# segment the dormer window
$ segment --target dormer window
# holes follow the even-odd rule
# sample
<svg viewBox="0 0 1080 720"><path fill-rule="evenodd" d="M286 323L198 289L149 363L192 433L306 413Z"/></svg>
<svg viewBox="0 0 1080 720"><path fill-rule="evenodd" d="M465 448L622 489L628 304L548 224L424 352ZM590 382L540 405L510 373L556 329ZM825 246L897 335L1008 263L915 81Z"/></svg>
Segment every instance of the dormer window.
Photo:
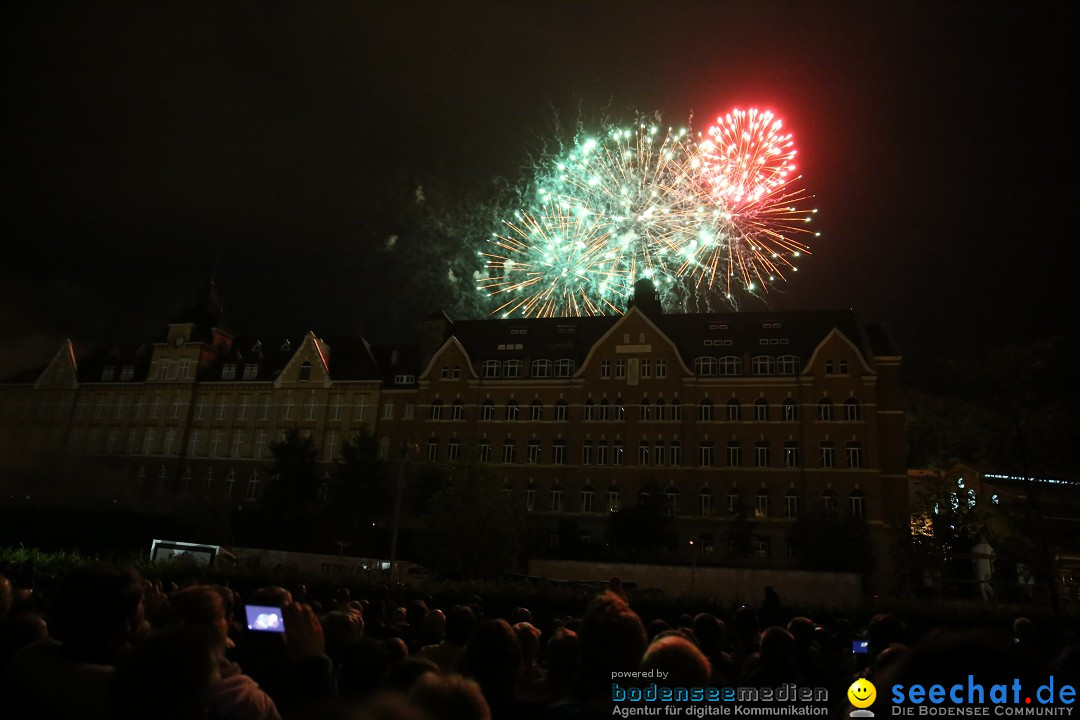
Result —
<svg viewBox="0 0 1080 720"><path fill-rule="evenodd" d="M223 366L221 378L223 380L231 380L235 379L236 375L236 363L228 363Z"/></svg>
<svg viewBox="0 0 1080 720"><path fill-rule="evenodd" d="M398 385L404 385L415 384L416 379L415 375L407 374L399 374L395 376L394 383Z"/></svg>
<svg viewBox="0 0 1080 720"><path fill-rule="evenodd" d="M243 379L247 380L251 380L257 378L259 366L258 363L247 363L244 368Z"/></svg>
<svg viewBox="0 0 1080 720"><path fill-rule="evenodd" d="M280 348L281 351L291 351L291 342L287 339L286 339Z"/></svg>
<svg viewBox="0 0 1080 720"><path fill-rule="evenodd" d="M120 381L129 381L133 378L134 372L134 365L126 365L122 367L120 375Z"/></svg>
<svg viewBox="0 0 1080 720"><path fill-rule="evenodd" d="M310 381L311 369L311 363L308 361L304 361L299 368L297 381L302 382Z"/></svg>
<svg viewBox="0 0 1080 720"><path fill-rule="evenodd" d="M115 373L115 366L109 365L104 368L102 374L101 378L102 382L110 382L114 379Z"/></svg>

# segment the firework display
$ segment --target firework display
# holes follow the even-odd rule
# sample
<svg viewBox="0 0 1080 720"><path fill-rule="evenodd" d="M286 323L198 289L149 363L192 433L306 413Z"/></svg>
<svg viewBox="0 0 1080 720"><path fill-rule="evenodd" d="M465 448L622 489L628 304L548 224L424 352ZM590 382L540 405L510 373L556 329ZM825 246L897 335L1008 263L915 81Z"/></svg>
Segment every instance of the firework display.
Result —
<svg viewBox="0 0 1080 720"><path fill-rule="evenodd" d="M688 309L689 304L736 307L741 293L756 295L781 278L808 247L796 237L806 234L811 212L796 207L809 196L795 185L794 142L771 113L736 110L723 117L702 138L685 128L661 130L657 123L640 121L628 127L609 127L600 135L579 134L570 148L538 162L528 187L521 191L521 208L492 236L477 287L499 302L494 312L507 316L571 316L621 313L637 279L648 277L669 307Z"/></svg>

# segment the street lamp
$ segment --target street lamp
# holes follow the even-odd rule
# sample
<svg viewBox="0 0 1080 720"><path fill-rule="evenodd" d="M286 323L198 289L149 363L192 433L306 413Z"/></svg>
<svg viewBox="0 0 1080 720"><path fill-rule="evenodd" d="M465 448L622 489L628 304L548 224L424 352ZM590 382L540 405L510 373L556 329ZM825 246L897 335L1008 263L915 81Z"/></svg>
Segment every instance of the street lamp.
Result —
<svg viewBox="0 0 1080 720"><path fill-rule="evenodd" d="M402 445L402 450L397 481L391 541L389 576L390 584L394 582L396 567L397 547L400 523L401 506L406 469L410 454L410 446L406 440Z"/></svg>
<svg viewBox="0 0 1080 720"><path fill-rule="evenodd" d="M689 542L691 558L691 596L693 596L695 591L696 569L696 551L694 539L690 539Z"/></svg>

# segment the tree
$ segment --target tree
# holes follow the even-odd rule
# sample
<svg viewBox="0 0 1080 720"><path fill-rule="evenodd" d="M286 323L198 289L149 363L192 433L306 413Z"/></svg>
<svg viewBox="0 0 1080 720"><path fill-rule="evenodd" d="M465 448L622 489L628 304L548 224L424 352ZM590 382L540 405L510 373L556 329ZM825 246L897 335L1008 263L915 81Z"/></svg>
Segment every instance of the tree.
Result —
<svg viewBox="0 0 1080 720"><path fill-rule="evenodd" d="M649 480L643 486L637 503L632 506L610 513L607 531L607 540L614 549L638 552L662 551L667 543L671 518L666 511L664 497L655 481Z"/></svg>
<svg viewBox="0 0 1080 720"><path fill-rule="evenodd" d="M432 496L426 518L426 528L423 540L423 553L429 566L442 576L461 578L488 576L517 569L525 521L521 508L516 506L500 491L496 490L488 477L472 468L467 468L454 485L445 487Z"/></svg>
<svg viewBox="0 0 1080 720"><path fill-rule="evenodd" d="M377 440L370 431L362 430L343 443L340 458L337 462L334 476L326 489L323 536L334 536L328 539L335 544L341 543L362 554L380 555L385 552L383 537L386 533L385 521L392 500L386 474L386 463L379 457Z"/></svg>
<svg viewBox="0 0 1080 720"><path fill-rule="evenodd" d="M860 573L865 579L872 571L874 566L874 556L871 538L865 521L858 518L840 518L830 514L803 513L797 520L793 538L797 551L798 567L807 570Z"/></svg>
<svg viewBox="0 0 1080 720"><path fill-rule="evenodd" d="M273 459L269 480L260 503L255 510L251 529L256 540L263 547L287 549L322 549L323 545L315 535L320 507L320 492L322 484L317 467L318 451L311 436L302 436L297 428L291 428L282 441L271 443L270 448Z"/></svg>
<svg viewBox="0 0 1080 720"><path fill-rule="evenodd" d="M749 521L744 508L740 504L728 525L727 536L729 552L729 557L736 559L748 559L755 551L753 527Z"/></svg>

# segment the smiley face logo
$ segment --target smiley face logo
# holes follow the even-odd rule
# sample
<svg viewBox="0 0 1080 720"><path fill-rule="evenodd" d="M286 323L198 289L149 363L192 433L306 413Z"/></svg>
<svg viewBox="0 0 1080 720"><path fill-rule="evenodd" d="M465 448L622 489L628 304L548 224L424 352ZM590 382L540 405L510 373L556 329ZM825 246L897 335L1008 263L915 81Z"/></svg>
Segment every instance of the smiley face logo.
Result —
<svg viewBox="0 0 1080 720"><path fill-rule="evenodd" d="M865 679L860 678L850 685L847 693L850 703L857 708L866 708L873 704L876 698L876 688L872 683Z"/></svg>

